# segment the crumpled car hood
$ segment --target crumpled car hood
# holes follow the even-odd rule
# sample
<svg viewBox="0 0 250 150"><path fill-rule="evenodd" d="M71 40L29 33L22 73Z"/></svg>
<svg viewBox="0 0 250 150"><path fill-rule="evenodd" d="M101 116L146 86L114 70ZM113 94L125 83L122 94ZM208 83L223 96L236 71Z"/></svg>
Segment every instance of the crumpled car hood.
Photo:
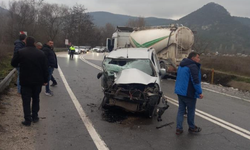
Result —
<svg viewBox="0 0 250 150"><path fill-rule="evenodd" d="M114 83L117 84L140 84L147 85L151 83L155 83L157 79L157 77L154 77L147 74L137 69L133 68L129 69L127 69L123 70L118 73Z"/></svg>

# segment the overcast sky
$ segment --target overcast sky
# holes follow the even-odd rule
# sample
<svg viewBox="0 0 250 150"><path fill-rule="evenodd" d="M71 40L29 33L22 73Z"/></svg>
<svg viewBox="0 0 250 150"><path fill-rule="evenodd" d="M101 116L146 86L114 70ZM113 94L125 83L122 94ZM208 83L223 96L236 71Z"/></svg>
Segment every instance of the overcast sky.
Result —
<svg viewBox="0 0 250 150"><path fill-rule="evenodd" d="M120 14L135 16L148 17L154 17L174 19L178 19L200 8L204 5L210 2L214 2L221 5L227 9L232 16L237 16L246 17L250 18L250 0L43 0L46 2L53 3L64 4L68 6L73 6L75 3L84 5L88 12L99 11L105 11L113 13ZM6 4L12 0L0 0Z"/></svg>

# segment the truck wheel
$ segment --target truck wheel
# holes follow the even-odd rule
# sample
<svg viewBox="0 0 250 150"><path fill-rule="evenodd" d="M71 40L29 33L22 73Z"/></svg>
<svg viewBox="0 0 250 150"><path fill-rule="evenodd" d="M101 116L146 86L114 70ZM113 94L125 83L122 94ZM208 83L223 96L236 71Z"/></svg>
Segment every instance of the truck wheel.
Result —
<svg viewBox="0 0 250 150"><path fill-rule="evenodd" d="M108 104L109 100L106 96L104 96L101 104L101 107L105 109L108 108L107 102Z"/></svg>

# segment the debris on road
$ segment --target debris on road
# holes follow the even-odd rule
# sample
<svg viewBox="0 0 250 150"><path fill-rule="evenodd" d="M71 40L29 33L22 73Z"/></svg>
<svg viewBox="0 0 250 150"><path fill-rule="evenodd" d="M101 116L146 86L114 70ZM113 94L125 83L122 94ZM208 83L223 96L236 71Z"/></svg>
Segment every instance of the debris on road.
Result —
<svg viewBox="0 0 250 150"><path fill-rule="evenodd" d="M167 123L160 126L156 127L156 129L160 129L160 128L174 124L174 122L169 122L171 123Z"/></svg>

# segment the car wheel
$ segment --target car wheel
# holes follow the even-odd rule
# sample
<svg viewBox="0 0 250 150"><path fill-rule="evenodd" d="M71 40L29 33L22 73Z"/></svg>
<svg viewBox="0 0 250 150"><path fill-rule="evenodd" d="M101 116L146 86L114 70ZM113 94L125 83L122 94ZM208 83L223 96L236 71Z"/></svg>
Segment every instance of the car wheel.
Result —
<svg viewBox="0 0 250 150"><path fill-rule="evenodd" d="M108 105L107 104L109 103L109 99L105 96L104 95L101 105L101 107L104 109L108 108Z"/></svg>
<svg viewBox="0 0 250 150"><path fill-rule="evenodd" d="M151 118L154 116L156 109L156 105L157 105L155 101L152 101L148 103L147 110L145 112L146 117Z"/></svg>

